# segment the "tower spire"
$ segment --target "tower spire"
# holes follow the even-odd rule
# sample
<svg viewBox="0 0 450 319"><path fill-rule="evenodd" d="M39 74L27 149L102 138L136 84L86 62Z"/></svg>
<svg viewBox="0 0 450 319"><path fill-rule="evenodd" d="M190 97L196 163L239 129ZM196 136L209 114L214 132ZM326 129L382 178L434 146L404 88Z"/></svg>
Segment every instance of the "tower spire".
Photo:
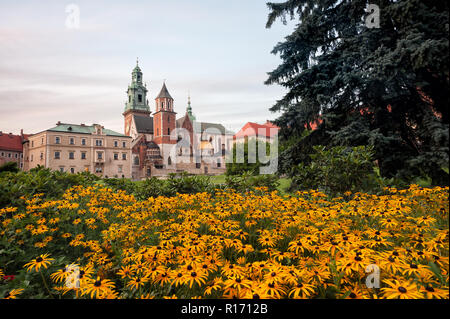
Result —
<svg viewBox="0 0 450 319"><path fill-rule="evenodd" d="M190 91L188 91L188 105L186 111L186 112L192 122L193 121L196 119L192 112L191 102L190 95Z"/></svg>

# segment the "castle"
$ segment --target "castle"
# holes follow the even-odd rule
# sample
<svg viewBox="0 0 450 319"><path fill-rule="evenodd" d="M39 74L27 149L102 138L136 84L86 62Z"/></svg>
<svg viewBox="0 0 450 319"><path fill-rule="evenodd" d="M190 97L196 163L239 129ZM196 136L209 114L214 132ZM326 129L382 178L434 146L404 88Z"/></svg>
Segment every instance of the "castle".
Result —
<svg viewBox="0 0 450 319"><path fill-rule="evenodd" d="M231 150L233 146L233 133L220 124L216 123L198 122L192 111L190 96L188 96L188 103L184 116L177 119L174 107L174 100L170 94L164 82L160 91L155 100L155 111L151 112L147 96L148 90L143 81L143 74L137 62L131 74L132 76L127 92L128 97L123 114L124 118L124 132L126 136L132 137L131 147L132 151L132 180L139 180L154 176L166 176L170 173L185 172L193 174L207 174L214 175L223 174L226 169L225 157Z"/></svg>

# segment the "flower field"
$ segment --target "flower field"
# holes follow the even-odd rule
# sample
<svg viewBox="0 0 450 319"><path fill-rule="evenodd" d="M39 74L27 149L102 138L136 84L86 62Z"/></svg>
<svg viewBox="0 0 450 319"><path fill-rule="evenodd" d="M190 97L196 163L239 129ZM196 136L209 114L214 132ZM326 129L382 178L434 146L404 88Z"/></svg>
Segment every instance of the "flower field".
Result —
<svg viewBox="0 0 450 319"><path fill-rule="evenodd" d="M449 188L423 188L413 185L407 190L385 189L386 194L377 196L361 193L347 194L346 198L330 198L317 191L299 192L294 195L282 195L262 189L244 194L229 191L217 192L214 196L207 193L151 198L139 202L131 195L100 186L88 187L77 186L67 190L60 200L43 200L40 195L28 199L23 207L8 207L0 210L1 231L0 236L0 297L11 298L300 298L448 298L449 266ZM366 286L367 277L379 274L380 288Z"/></svg>

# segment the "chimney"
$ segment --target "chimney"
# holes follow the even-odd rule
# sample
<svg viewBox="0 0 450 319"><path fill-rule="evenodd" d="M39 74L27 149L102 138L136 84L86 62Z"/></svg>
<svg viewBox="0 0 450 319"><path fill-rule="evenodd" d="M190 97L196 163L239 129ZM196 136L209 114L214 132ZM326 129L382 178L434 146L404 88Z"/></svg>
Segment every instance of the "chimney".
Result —
<svg viewBox="0 0 450 319"><path fill-rule="evenodd" d="M56 124L57 126L61 125L61 122L59 120Z"/></svg>
<svg viewBox="0 0 450 319"><path fill-rule="evenodd" d="M23 129L21 129L20 134L22 137L23 135Z"/></svg>

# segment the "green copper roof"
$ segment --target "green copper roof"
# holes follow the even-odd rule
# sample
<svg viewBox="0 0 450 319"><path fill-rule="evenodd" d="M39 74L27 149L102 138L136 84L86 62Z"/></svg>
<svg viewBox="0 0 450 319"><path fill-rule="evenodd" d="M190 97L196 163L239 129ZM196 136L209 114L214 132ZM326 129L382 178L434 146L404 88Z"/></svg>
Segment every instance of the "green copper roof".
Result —
<svg viewBox="0 0 450 319"><path fill-rule="evenodd" d="M188 96L188 106L186 110L187 113L191 121L192 122L196 120L196 118L194 114L192 113L192 109L191 105L190 96Z"/></svg>
<svg viewBox="0 0 450 319"><path fill-rule="evenodd" d="M72 133L91 134L95 132L95 128L94 125L89 126L85 125L70 124L62 123L55 127L47 130L47 131L60 132ZM129 136L107 129L103 128L102 131L104 135L110 136L125 137L129 137Z"/></svg>

